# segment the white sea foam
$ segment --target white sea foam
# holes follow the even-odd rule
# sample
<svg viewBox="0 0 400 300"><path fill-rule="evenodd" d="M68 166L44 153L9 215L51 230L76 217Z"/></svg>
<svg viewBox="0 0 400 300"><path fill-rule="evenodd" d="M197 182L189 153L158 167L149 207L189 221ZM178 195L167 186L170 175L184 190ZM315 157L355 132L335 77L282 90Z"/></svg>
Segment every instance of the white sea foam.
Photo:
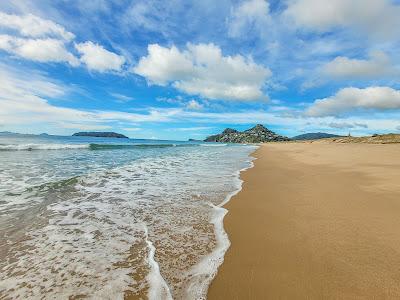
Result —
<svg viewBox="0 0 400 300"><path fill-rule="evenodd" d="M228 145L226 144L220 144L214 143L216 144L199 144L200 146L205 147L223 147Z"/></svg>
<svg viewBox="0 0 400 300"><path fill-rule="evenodd" d="M149 286L148 298L151 300L171 300L173 299L168 285L165 280L161 275L159 266L155 259L155 253L156 249L152 243L148 238L148 233L146 227L146 242L148 246L149 250L148 260L150 267L150 271L146 278L148 280Z"/></svg>
<svg viewBox="0 0 400 300"><path fill-rule="evenodd" d="M34 217L28 226L19 228L26 233L25 241L17 242L9 235L10 248L4 260L0 261L0 298L4 295L14 298L46 299L63 298L82 295L95 299L122 299L127 290L134 294L148 288L149 298L160 299L185 298L189 299L204 298L209 284L223 260L223 256L229 245L229 240L224 230L222 221L226 211L222 206L241 188L238 169L251 166L247 155L255 148L249 147L208 148L194 147L174 147L141 151L142 157L131 160L119 166L100 167L73 180L43 188L31 189L29 197L25 194L9 196L11 205L14 198L26 197L37 202L27 202L23 216L16 211L9 215L11 220L26 216L31 212L42 212ZM50 170L67 170L67 165L57 164L61 155L55 155ZM134 152L118 150L114 157L123 160ZM85 153L93 160L94 155L104 159L103 151ZM43 226L38 222L34 218L48 221ZM36 160L32 162L39 164L41 160Z"/></svg>
<svg viewBox="0 0 400 300"><path fill-rule="evenodd" d="M188 271L187 277L191 278L186 287L185 299L206 299L207 291L210 284L216 275L219 267L223 263L225 254L231 244L227 234L223 226L223 219L228 211L222 207L230 201L230 199L241 191L243 182L240 178L240 173L254 166L252 161L256 158L251 157L247 166L238 171L235 172L235 177L236 189L234 190L225 197L225 200L218 205L212 205L214 210L214 214L211 221L214 226L215 234L217 242L216 246L210 254L205 257Z"/></svg>
<svg viewBox="0 0 400 300"><path fill-rule="evenodd" d="M22 151L43 150L59 150L78 149L88 149L90 145L88 144L55 144L51 143L49 144L0 144L0 151Z"/></svg>

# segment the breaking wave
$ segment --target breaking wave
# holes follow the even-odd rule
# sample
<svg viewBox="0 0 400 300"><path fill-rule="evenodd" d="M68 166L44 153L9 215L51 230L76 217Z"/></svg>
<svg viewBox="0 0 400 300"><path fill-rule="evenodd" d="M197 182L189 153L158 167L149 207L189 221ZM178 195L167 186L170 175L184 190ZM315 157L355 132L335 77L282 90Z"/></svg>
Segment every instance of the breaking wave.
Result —
<svg viewBox="0 0 400 300"><path fill-rule="evenodd" d="M198 146L198 144L96 144L92 143L90 144L0 144L0 151L23 151L46 150L75 150L79 149L98 150L104 150L127 149L137 149L158 148L181 147L189 147Z"/></svg>
<svg viewBox="0 0 400 300"><path fill-rule="evenodd" d="M44 150L58 150L77 149L89 149L90 145L86 144L0 144L0 151L23 151Z"/></svg>

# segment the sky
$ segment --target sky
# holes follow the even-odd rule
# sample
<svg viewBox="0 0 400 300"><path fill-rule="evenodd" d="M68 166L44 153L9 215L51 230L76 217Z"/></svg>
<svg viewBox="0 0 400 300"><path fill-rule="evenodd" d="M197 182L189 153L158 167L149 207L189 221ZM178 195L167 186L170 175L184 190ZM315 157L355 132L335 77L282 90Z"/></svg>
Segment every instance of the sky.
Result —
<svg viewBox="0 0 400 300"><path fill-rule="evenodd" d="M321 132L358 135L379 133L400 132L400 0L248 0L244 1L132 0L9 0L0 2L0 131L69 135L78 131L115 131L134 138L172 139L177 140L202 139L227 127L243 130L260 123L282 135L291 136L308 132Z"/></svg>

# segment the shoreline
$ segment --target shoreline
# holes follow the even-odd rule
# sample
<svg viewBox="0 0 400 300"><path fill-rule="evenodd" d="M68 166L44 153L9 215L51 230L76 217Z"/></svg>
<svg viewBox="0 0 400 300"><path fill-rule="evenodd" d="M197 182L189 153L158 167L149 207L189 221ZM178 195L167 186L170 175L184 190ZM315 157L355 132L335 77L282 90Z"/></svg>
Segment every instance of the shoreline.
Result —
<svg viewBox="0 0 400 300"><path fill-rule="evenodd" d="M217 273L208 290L208 299L319 299L400 297L400 288L397 284L400 273L395 266L400 263L400 238L395 230L400 226L400 200L400 188L395 178L400 178L400 166L398 162L400 145L339 144L329 143L281 143L263 145L250 155L257 158L253 167L241 173L242 190L231 198L225 206L228 212L224 219L224 226L231 244Z"/></svg>
<svg viewBox="0 0 400 300"><path fill-rule="evenodd" d="M246 171L253 168L255 159L254 154L261 146L257 146L248 156L246 163L248 165L237 171L233 174L237 187L236 189L229 193L221 203L217 205L212 205L214 211L214 215L210 222L214 227L214 232L216 239L216 245L212 252L207 255L189 270L188 273L191 280L186 285L186 289L184 297L196 299L206 299L209 288L218 273L219 268L223 264L226 252L228 251L231 244L228 234L224 227L224 219L228 211L225 207L243 188L243 182L241 175ZM208 271L204 271L205 268Z"/></svg>

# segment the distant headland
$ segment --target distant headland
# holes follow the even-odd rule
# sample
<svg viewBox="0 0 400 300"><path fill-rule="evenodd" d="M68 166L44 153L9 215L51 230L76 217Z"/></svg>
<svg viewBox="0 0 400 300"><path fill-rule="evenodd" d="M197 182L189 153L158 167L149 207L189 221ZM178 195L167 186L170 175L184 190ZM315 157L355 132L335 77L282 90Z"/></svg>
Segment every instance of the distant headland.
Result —
<svg viewBox="0 0 400 300"><path fill-rule="evenodd" d="M325 133L321 132L317 132L315 133L307 133L295 136L290 139L295 140L315 140L329 138L344 137L340 135Z"/></svg>
<svg viewBox="0 0 400 300"><path fill-rule="evenodd" d="M290 139L284 136L279 135L260 124L259 124L249 129L242 132L229 128L225 129L221 134L210 136L205 139L205 142L212 142L235 143L258 143L274 141L289 141Z"/></svg>
<svg viewBox="0 0 400 300"><path fill-rule="evenodd" d="M113 132L76 132L78 133L74 133L73 136L80 136L93 137L97 137L114 138L128 138L128 137L122 134L117 133Z"/></svg>

